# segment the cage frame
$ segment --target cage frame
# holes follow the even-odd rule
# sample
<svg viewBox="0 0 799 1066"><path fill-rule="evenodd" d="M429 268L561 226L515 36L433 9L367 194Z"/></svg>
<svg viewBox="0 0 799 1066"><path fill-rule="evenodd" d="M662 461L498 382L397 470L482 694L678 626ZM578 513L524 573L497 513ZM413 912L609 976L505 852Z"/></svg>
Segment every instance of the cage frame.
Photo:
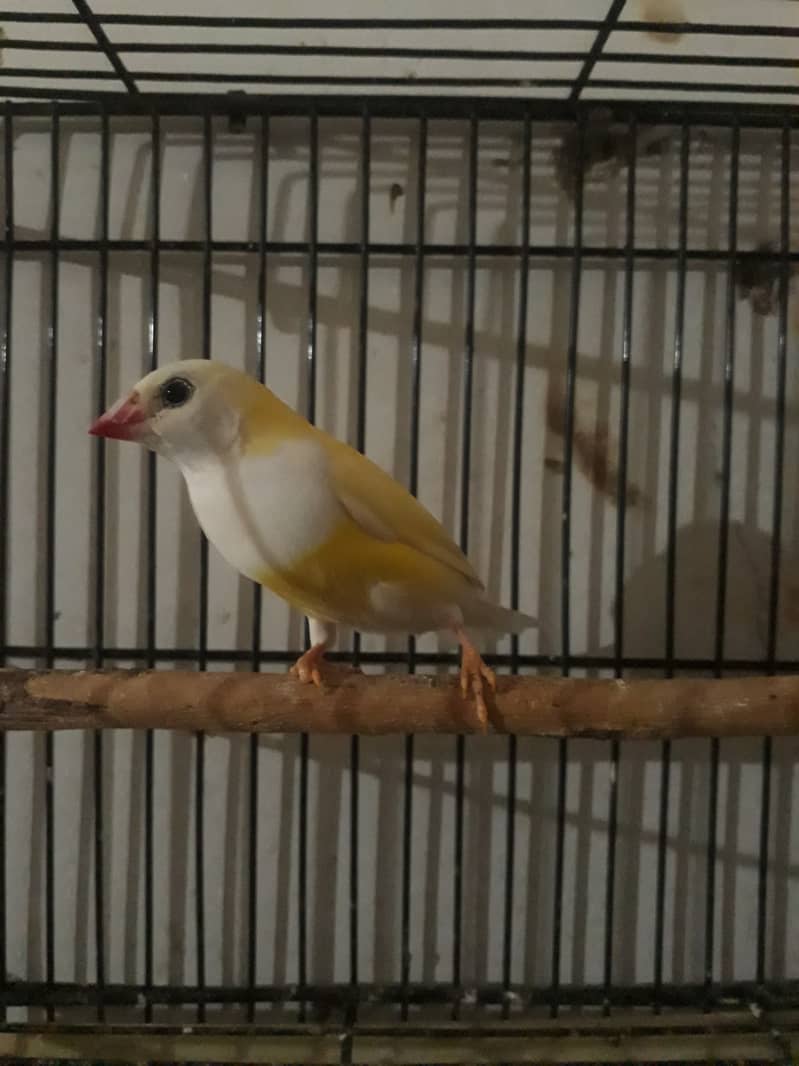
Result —
<svg viewBox="0 0 799 1066"><path fill-rule="evenodd" d="M367 986L357 979L357 849L353 849L350 889L355 915L351 948L352 981L342 987L315 986L303 978L303 966L297 986L257 986L254 953L249 956L249 988L214 988L206 986L202 953L202 894L197 902L198 980L194 986L159 988L145 978L142 984L111 986L104 978L103 893L102 872L96 878L98 972L96 986L89 988L53 980L53 956L48 954L48 979L44 982L4 982L0 987L0 1012L16 1004L44 1009L49 1023L0 1024L0 1053L24 1057L64 1055L114 1059L131 1057L131 1041L135 1039L136 1055L141 1058L168 1058L174 1061L228 1061L365 1062L387 1057L395 1062L540 1061L656 1061L738 1057L782 1062L799 1054L799 981L769 982L764 978L765 886L767 856L761 850L758 971L753 981L722 985L712 979L713 862L709 861L708 904L711 915L706 953L710 961L709 980L696 986L671 986L662 981L662 951L652 985L618 989L613 982L611 955L613 928L611 920L606 930L605 973L603 984L590 988L571 988L560 983L558 970L559 938L558 923L552 948L553 978L550 988L527 990L514 987L509 967L510 929L506 929L502 983L479 990L477 1001L498 1006L501 1015L496 1021L475 1023L458 1016L472 991L461 987L458 959L454 960L452 985L414 986L403 960L403 979L395 986ZM202 312L205 355L209 352L210 320L210 257L218 250L246 251L264 258L268 253L288 248L286 241L276 245L266 239L266 183L262 181L260 234L256 241L216 242L211 235L212 154L209 149L212 123L223 119L235 131L252 122L260 124L264 171L269 120L280 115L308 120L312 144L318 144L318 122L327 117L346 117L360 119L362 135L361 174L369 175L369 125L375 118L409 118L417 122L423 144L430 119L459 119L467 122L471 131L470 169L474 175L480 122L502 119L520 124L527 145L536 123L557 120L573 124L580 137L595 102L584 98L586 87L621 88L612 82L603 84L593 73L612 31L619 28L625 0L611 0L605 18L592 21L594 36L588 51L580 56L579 76L567 85L556 85L552 79L531 79L529 97L500 97L386 94L370 95L366 84L357 92L338 91L320 96L312 91L312 81L292 86L293 91L265 95L213 92L196 97L180 93L147 93L125 64L124 50L115 46L105 29L123 21L125 16L97 16L86 0L75 0L76 18L90 29L97 49L112 67L97 82L114 84L112 90L82 91L67 88L63 96L30 84L12 88L2 106L6 187L13 186L12 152L14 124L43 118L53 123L53 188L58 188L58 132L60 120L86 116L98 120L102 132L104 161L101 184L103 232L98 240L65 240L59 234L58 211L54 212L50 235L41 239L20 239L15 236L13 195L8 198L0 249L8 265L4 275L5 315L0 327L0 511L6 506L8 487L8 422L9 382L12 371L11 328L14 254L18 252L48 252L54 265L63 251L97 251L103 263L114 250L149 252L151 257L156 325L149 355L154 366L157 361L157 316L158 256L161 250L186 250L201 254L204 285ZM735 197L731 198L728 249L704 253L687 248L683 209L679 247L674 249L637 248L632 232L618 249L593 248L582 243L582 180L578 181L575 199L576 239L567 245L530 248L528 226L520 246L487 248L477 242L474 227L476 204L474 181L470 186L469 237L464 244L442 246L427 243L422 220L414 240L398 247L370 243L368 205L363 208L361 240L331 247L317 240L318 202L318 156L311 150L310 240L291 244L290 250L307 255L312 279L309 297L310 353L314 344L317 257L321 253L334 250L360 257L362 263L359 320L361 386L366 368L366 326L368 310L368 260L378 250L411 256L420 264L433 254L456 255L468 262L472 283L469 303L473 320L475 258L489 254L518 257L523 274L533 255L564 256L572 262L572 306L578 304L581 263L588 257L615 258L625 264L627 284L631 286L634 260L648 257L671 260L684 277L687 262L693 257L726 263L731 281L728 291L727 385L731 384L733 371L734 265L742 258L776 263L780 271L780 324L778 353L781 389L777 418L776 469L783 471L785 414L786 306L789 269L799 261L799 250L789 250L787 145L799 122L799 112L793 105L759 105L756 99L745 103L699 101L690 99L666 102L623 100L602 101L616 120L633 130L654 123L668 123L682 130L681 185L687 189L688 133L695 125L716 126L732 131L733 187L736 179L740 130L749 126L780 131L783 146L781 248L772 254L739 250L735 230ZM115 240L108 237L108 139L110 118L147 119L151 124L153 143L158 144L161 119L183 116L201 119L205 146L206 232L202 241L167 242L160 239L157 195L152 240L134 241ZM600 660L572 654L568 641L568 562L564 563L564 643L560 656L522 656L515 645L511 655L496 660L509 667L534 666L559 670L565 678L576 667L613 669L620 678L625 670L635 668L663 668L667 679L682 671L706 671L719 677L728 669L743 669L768 675L799 672L799 661L779 660L776 650L776 611L779 568L779 527L782 503L779 489L774 500L775 543L770 598L769 651L764 660L730 661L724 655L723 624L724 591L719 593L716 653L709 659L679 659L674 653L672 616L666 656L653 659L633 659L623 654L618 620L615 656ZM92 646L60 647L54 643L52 627L41 646L12 646L5 641L5 604L0 594L0 668L9 658L36 658L51 668L56 659L86 660L101 669L106 659L138 661L153 669L160 658L191 661L201 670L217 658L201 628L197 649L158 650L152 628L145 648L108 648L103 641L101 582L95 590L97 634ZM573 459L572 451L574 388L577 355L576 316L572 316L573 329L568 351L567 442L564 495L568 500ZM296 1025L257 1026L254 1021L257 1002L299 1002L300 1018ZM105 403L107 356L107 292L102 290L97 334L98 410ZM153 1008L162 1003L188 1004L197 1010L197 1023L187 1026L160 1026L152 1022ZM248 1022L224 1028L207 1023L205 1007L220 1002L246 1005ZM720 552L726 552L725 530L729 524L730 442L732 393L725 391L725 466L726 504L722 501ZM447 1004L454 1016L451 1022L422 1025L409 1020L409 1008L418 1002ZM358 1006L385 1002L397 1006L401 1015L393 1024L375 1025L358 1021ZM97 1009L97 1022L90 1025L67 1025L54 1021L58 1007L83 1004ZM109 1026L104 1013L112 1006L141 1006L144 1020L141 1025ZM510 1018L510 1002L521 995L529 1006L548 1008L552 1017L522 1022ZM772 742L766 736L763 749L763 823L760 840L768 839L768 779ZM357 780L358 736L351 741L352 792L351 829L357 840L358 804ZM257 652L257 636L253 634L253 649L224 655L225 660L247 662L255 669L275 657ZM0 969L5 973L6 931L7 918L4 879L0 878ZM5 833L5 734L0 727L0 835ZM0 21L38 22L54 17L33 12L0 12ZM543 29L585 27L585 20L527 20ZM679 365L674 374L673 442L679 439ZM667 23L657 27L663 32L696 33L709 28L700 24ZM95 733L94 764L96 782L102 778L103 754L102 732ZM48 861L48 952L52 945L52 853ZM625 480L620 478L618 549L623 552ZM417 373L422 291L417 287L414 338ZM554 86L568 90L564 99L537 99L535 90ZM563 812L567 747L565 738L561 742L560 807ZM718 782L718 741L711 747L710 780ZM398 657L411 668L427 659L411 648L407 656ZM101 819L95 827L95 854L102 860L103 835ZM198 818L194 844L202 866L203 825ZM456 739L459 780L463 785L463 734ZM57 269L50 295L52 318L55 322L58 303ZM628 403L622 405L621 437L626 455ZM358 445L363 445L363 392L359 393ZM50 437L50 500L54 491L54 436ZM461 891L456 876L454 918L456 928L463 919L458 904ZM338 1013L337 1020L307 1020L306 1012ZM0 522L0 578L4 578L5 532ZM652 81L623 82L643 92L662 85ZM670 526L675 522L676 480L669 492ZM0 68L0 88L11 70L26 77L30 68ZM254 921L255 879L251 868L249 916ZM635 167L632 163L628 185L628 207L635 194ZM668 788L669 748L664 746L663 787ZM50 356L55 369L58 353L57 331L51 338ZM203 766L203 736L197 734L197 767ZM561 845L555 879L562 887L563 853ZM102 485L103 445L98 444L98 484ZM767 34L769 27L745 27L753 38ZM528 151L522 184L529 192L530 168ZM509 737L509 765L515 766L515 737ZM403 902L403 935L407 943L408 901ZM257 777L251 776L249 785L251 810L257 788ZM725 83L711 83L707 88L724 92L736 87ZM406 756L410 764L413 757L413 736L406 738ZM296 27L297 20L257 19L259 25L291 22ZM101 555L103 548L103 523L100 517L96 531ZM394 26L409 19L362 20ZM98 819L102 811L102 798L96 785L95 802ZM419 452L411 460L411 484L413 489ZM469 368L474 355L467 336L465 357ZM468 451L468 406L464 426L464 448ZM519 347L523 352L523 314L520 310ZM608 861L608 889L612 894L613 864ZM638 31L650 24L627 22L624 26ZM152 975L152 944L144 967ZM314 393L311 389L307 414L314 415ZM461 539L465 540L469 528L462 514ZM371 660L356 644L355 659ZM711 832L707 854L714 855L715 835ZM587 1012L576 1017L568 1008L579 1005ZM408 826L412 811L406 796L405 822ZM13 39L2 41L3 50L17 47ZM50 410L55 417L55 391L50 391ZM569 546L569 523L565 523L563 544ZM306 741L304 755L306 796L308 750ZM202 809L202 790L198 783L197 810ZM419 20L422 28L443 20ZM50 787L48 809L52 818L53 793ZM204 553L201 569L207 578L207 557ZM504 21L485 19L480 25L495 25ZM279 659L288 662L294 653L288 650ZM433 87L445 91L447 82L437 82ZM513 566L518 574L518 542ZM708 824L715 825L712 802ZM52 577L46 594L52 603ZM5 838L0 836L0 850L5 854ZM423 190L424 169L421 165L419 181ZM321 20L340 25L349 20ZM629 319L624 328L629 347ZM152 908L152 880L147 890ZM392 661L390 656L380 655L379 662ZM629 371L629 349L623 366ZM154 570L146 576L150 585L154 579ZM258 315L266 314L262 299ZM49 758L52 765L52 743L49 739ZM618 760L617 745L610 756ZM518 507L518 484L513 493ZM340 658L350 660L350 653L341 653ZM468 487L468 461L464 478Z"/></svg>

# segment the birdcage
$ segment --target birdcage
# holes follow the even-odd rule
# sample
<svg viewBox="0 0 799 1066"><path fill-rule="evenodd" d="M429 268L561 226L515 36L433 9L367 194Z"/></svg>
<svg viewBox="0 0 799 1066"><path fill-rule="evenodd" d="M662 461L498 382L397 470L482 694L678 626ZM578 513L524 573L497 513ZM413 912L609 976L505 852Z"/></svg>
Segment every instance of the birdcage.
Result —
<svg viewBox="0 0 799 1066"><path fill-rule="evenodd" d="M799 841L795 828L799 497L790 457L799 446L795 272L799 5L793 0L578 0L497 4L255 3L27 0L1 12L3 273L0 306L0 921L0 1054L13 1058L267 1062L789 1061L797 1053ZM489 735L476 735L457 693L455 651L443 638L344 634L334 657L363 671L316 695L284 677L306 638L301 617L233 572L203 540L175 469L134 447L88 437L91 420L152 367L187 356L212 357L245 369L298 409L387 468L457 535L494 597L537 616L539 628L483 646L500 679Z"/></svg>

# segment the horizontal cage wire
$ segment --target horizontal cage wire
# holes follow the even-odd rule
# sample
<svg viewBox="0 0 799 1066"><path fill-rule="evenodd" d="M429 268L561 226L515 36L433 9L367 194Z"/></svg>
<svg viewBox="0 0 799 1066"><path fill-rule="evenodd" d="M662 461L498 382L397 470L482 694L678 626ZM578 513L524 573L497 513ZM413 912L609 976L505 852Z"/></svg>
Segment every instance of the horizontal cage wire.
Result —
<svg viewBox="0 0 799 1066"><path fill-rule="evenodd" d="M799 501L789 459L799 444L796 367L799 328L796 99L799 5L794 1L571 0L557 19L537 0L519 17L466 2L445 18L412 4L401 14L373 18L371 5L226 5L32 1L0 13L2 285L0 299L0 667L284 672L306 646L302 618L227 566L201 535L176 468L130 445L91 440L87 426L145 373L177 358L214 358L248 371L314 422L363 451L421 499L467 551L494 599L537 616L539 627L480 646L498 673L617 679L795 674L799 669ZM793 829L796 737L639 740L516 736L218 735L158 729L0 732L0 1056L117 1060L364 1062L790 1060L799 1045L799 839ZM454 672L455 650L438 635L387 637L344 631L331 658L372 674Z"/></svg>

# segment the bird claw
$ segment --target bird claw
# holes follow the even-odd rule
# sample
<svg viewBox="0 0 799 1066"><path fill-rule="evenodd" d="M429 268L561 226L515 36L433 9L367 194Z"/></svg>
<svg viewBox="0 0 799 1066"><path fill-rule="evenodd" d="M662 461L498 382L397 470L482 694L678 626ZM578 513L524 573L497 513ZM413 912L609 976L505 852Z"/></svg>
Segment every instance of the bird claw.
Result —
<svg viewBox="0 0 799 1066"><path fill-rule="evenodd" d="M462 696L467 697L471 691L481 731L486 733L488 724L488 710L485 698L485 683L492 691L496 691L496 676L494 672L483 660L475 648L470 645L464 645L460 674L460 681Z"/></svg>
<svg viewBox="0 0 799 1066"><path fill-rule="evenodd" d="M317 647L313 647L301 655L290 669L290 673L297 677L301 683L314 685L321 689L323 684L320 666L324 653L324 649Z"/></svg>

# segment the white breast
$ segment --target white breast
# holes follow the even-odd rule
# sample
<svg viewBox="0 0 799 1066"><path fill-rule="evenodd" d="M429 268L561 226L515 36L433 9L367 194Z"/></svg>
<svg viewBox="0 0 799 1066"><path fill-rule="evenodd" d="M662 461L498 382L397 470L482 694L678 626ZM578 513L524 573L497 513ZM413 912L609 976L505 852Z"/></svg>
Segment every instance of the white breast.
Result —
<svg viewBox="0 0 799 1066"><path fill-rule="evenodd" d="M232 566L255 580L266 571L285 571L291 569L298 559L319 547L332 532L343 515L327 474L324 454L316 443L293 441L269 456L237 457L227 462L214 461L197 468L182 468L195 514L208 539Z"/></svg>

